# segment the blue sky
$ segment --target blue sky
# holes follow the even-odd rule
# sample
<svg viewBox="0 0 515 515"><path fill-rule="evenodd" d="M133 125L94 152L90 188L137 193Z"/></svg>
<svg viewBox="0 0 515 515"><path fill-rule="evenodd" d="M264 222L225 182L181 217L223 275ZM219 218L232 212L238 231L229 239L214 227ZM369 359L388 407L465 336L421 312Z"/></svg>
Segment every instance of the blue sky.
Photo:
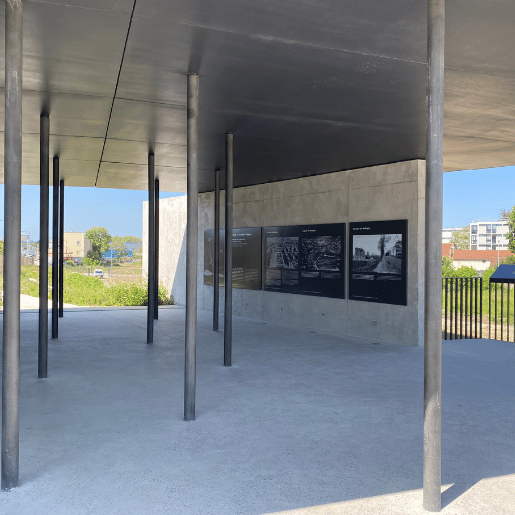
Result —
<svg viewBox="0 0 515 515"><path fill-rule="evenodd" d="M444 174L444 191L443 228L461 227L468 224L472 221L489 218L498 219L501 209L511 210L515 204L515 166L499 168L450 172Z"/></svg>
<svg viewBox="0 0 515 515"><path fill-rule="evenodd" d="M515 204L515 166L500 168L444 173L444 196L443 227L460 227L468 224L474 220L490 218L497 219L501 208L510 210ZM147 191L138 191L95 188L81 188L65 187L65 231L85 232L89 228L96 226L106 227L112 235L123 236L129 235L142 237L142 202L148 199ZM22 232L30 234L31 239L35 240L39 239L39 186L22 186ZM0 215L3 219L4 186L0 184ZM160 192L160 199L180 195L182 193ZM3 220L0 225L0 237L3 238Z"/></svg>
<svg viewBox="0 0 515 515"><path fill-rule="evenodd" d="M64 231L86 232L90 227L99 226L106 227L112 236L142 236L142 202L148 199L148 192L139 190L65 187L65 216ZM22 234L28 233L32 240L39 240L39 186L22 186ZM0 187L0 215L3 219L4 207L4 187L3 183ZM50 223L49 230L51 239L52 223L52 188L50 188ZM183 193L160 192L160 198L166 198L181 195ZM3 221L0 225L0 237L3 238Z"/></svg>

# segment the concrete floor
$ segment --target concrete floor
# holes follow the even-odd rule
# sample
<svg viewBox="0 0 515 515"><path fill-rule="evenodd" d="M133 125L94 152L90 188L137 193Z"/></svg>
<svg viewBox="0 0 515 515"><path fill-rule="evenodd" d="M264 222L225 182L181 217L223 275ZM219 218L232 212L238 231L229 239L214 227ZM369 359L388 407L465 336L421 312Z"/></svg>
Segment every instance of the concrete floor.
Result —
<svg viewBox="0 0 515 515"><path fill-rule="evenodd" d="M234 317L233 367L223 368L223 334L211 331L211 313L199 312L197 360L197 421L183 422L184 309L173 307L160 310L153 346L146 345L146 311L137 309L67 310L60 322L60 338L49 343L49 379L37 380L37 312L22 312L20 448L20 487L0 494L0 514L114 514L235 515L277 513L295 515L378 514L427 514L422 508L423 382L423 348L358 343L328 335ZM515 344L485 340L444 342L442 467L444 488L442 514L515 514Z"/></svg>

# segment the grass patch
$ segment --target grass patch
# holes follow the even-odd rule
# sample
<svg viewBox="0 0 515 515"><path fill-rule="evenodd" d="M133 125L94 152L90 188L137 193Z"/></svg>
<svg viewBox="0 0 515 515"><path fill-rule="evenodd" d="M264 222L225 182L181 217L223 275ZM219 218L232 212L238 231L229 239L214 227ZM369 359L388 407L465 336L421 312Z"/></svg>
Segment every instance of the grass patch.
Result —
<svg viewBox="0 0 515 515"><path fill-rule="evenodd" d="M147 282L129 271L119 282L114 279L108 280L82 274L65 268L64 273L64 303L82 306L144 306L148 304ZM20 283L21 293L34 297L39 297L39 266L23 266L21 270ZM173 297L168 297L164 286L160 283L158 293L159 305L166 305L173 304ZM51 289L52 277L50 267L48 281L49 287L48 298L51 299Z"/></svg>

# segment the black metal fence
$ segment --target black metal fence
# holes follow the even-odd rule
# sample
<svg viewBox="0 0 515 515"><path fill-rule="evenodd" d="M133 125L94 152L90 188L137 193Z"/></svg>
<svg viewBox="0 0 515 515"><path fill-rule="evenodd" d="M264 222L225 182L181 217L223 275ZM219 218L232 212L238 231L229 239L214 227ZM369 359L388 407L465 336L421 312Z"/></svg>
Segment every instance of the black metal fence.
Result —
<svg viewBox="0 0 515 515"><path fill-rule="evenodd" d="M444 340L475 338L488 338L515 342L515 319L514 315L515 297L515 288L508 281L489 282L488 289L483 289L483 279L479 277L467 278L448 278L443 278L443 314L442 331Z"/></svg>
<svg viewBox="0 0 515 515"><path fill-rule="evenodd" d="M515 305L515 287L511 288L512 281L501 280L491 281L489 285L489 293L488 297L489 311L490 315L488 321L488 333L490 338L511 341L515 341L515 323L513 309ZM514 326L511 333L513 339L510 340L510 324L513 320ZM510 304L510 296L514 296Z"/></svg>
<svg viewBox="0 0 515 515"><path fill-rule="evenodd" d="M482 291L483 282L482 278L476 277L472 278L443 278L443 311L444 317L443 338L446 340L469 338L482 338Z"/></svg>

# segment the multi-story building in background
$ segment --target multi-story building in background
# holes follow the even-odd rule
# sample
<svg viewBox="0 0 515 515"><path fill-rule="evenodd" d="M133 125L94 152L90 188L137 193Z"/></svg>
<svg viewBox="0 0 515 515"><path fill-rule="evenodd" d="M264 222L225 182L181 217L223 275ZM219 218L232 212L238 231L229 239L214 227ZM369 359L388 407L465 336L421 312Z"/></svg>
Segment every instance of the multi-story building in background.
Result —
<svg viewBox="0 0 515 515"><path fill-rule="evenodd" d="M461 230L461 228L445 228L443 229L442 230L442 244L446 244L450 243L454 232L457 231Z"/></svg>
<svg viewBox="0 0 515 515"><path fill-rule="evenodd" d="M87 238L86 238L84 233L76 232L64 232L64 239L63 243L64 251L64 256L69 259L72 259L76 257L83 258L87 256L88 251L92 250L91 241Z"/></svg>
<svg viewBox="0 0 515 515"><path fill-rule="evenodd" d="M470 225L470 244L469 248L472 250L508 250L508 240L507 236L509 232L509 222L506 220L501 220L499 221L484 221L472 222Z"/></svg>

